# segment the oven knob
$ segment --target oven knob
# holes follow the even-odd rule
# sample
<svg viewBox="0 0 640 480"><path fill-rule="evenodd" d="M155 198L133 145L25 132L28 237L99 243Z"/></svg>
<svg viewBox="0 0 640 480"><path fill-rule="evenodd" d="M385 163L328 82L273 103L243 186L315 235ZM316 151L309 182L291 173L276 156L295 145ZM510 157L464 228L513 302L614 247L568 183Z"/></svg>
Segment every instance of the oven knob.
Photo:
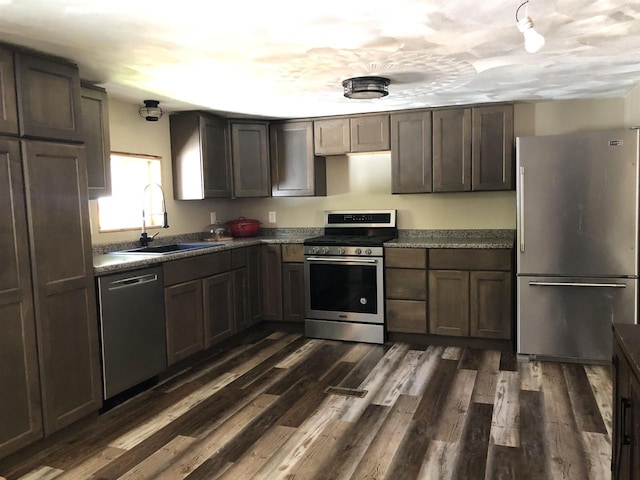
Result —
<svg viewBox="0 0 640 480"><path fill-rule="evenodd" d="M342 255L345 254L345 249L341 247L339 248L338 249L338 254Z"/></svg>
<svg viewBox="0 0 640 480"><path fill-rule="evenodd" d="M321 253L323 254L327 254L329 252L329 248L327 247L323 247Z"/></svg>
<svg viewBox="0 0 640 480"><path fill-rule="evenodd" d="M362 251L360 248L356 248L355 250L355 254L358 255L359 255L363 252Z"/></svg>
<svg viewBox="0 0 640 480"><path fill-rule="evenodd" d="M366 256L367 255L371 255L372 254L372 250L369 248L368 247L365 251Z"/></svg>
<svg viewBox="0 0 640 480"><path fill-rule="evenodd" d="M313 253L311 254L317 254L319 252L319 248L317 247L313 247L311 252Z"/></svg>

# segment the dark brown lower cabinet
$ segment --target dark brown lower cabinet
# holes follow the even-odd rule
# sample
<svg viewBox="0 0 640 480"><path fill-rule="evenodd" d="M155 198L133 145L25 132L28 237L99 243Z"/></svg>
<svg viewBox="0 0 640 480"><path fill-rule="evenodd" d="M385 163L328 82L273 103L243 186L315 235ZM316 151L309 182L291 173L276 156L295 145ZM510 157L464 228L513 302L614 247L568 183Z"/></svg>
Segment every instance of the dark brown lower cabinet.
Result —
<svg viewBox="0 0 640 480"><path fill-rule="evenodd" d="M17 140L0 137L0 221L3 230L0 236L0 338L0 415L0 458L5 456L42 437L43 432L38 361L32 293L24 187L19 144Z"/></svg>
<svg viewBox="0 0 640 480"><path fill-rule="evenodd" d="M222 340L231 336L235 332L234 295L234 291L233 272L227 272L203 279L204 321L205 348L209 348Z"/></svg>
<svg viewBox="0 0 640 480"><path fill-rule="evenodd" d="M283 321L290 322L304 323L305 317L305 306L304 265L301 263L282 263L283 294Z"/></svg>
<svg viewBox="0 0 640 480"><path fill-rule="evenodd" d="M511 329L512 321L512 274L508 272L476 271L470 273L470 336L475 337L501 339L510 339L512 335Z"/></svg>
<svg viewBox="0 0 640 480"><path fill-rule="evenodd" d="M251 326L250 307L250 297L248 269L245 267L233 271L233 285L234 313L235 321L234 332L242 331Z"/></svg>
<svg viewBox="0 0 640 480"><path fill-rule="evenodd" d="M260 297L261 311L261 319L265 321L282 321L283 317L282 288L282 261L281 246L278 244L260 246L259 276L261 283Z"/></svg>
<svg viewBox="0 0 640 480"><path fill-rule="evenodd" d="M429 275L429 332L433 334L453 336L469 336L469 273L464 271L446 270L430 270Z"/></svg>
<svg viewBox="0 0 640 480"><path fill-rule="evenodd" d="M404 249L396 248L386 248L385 253L386 323L388 332L415 333L428 334L427 313L427 284L426 249L408 248Z"/></svg>
<svg viewBox="0 0 640 480"><path fill-rule="evenodd" d="M204 349L203 301L202 290L202 283L201 279L198 279L167 287L164 287L167 348L167 361L169 365L188 357Z"/></svg>
<svg viewBox="0 0 640 480"><path fill-rule="evenodd" d="M249 299L249 321L251 325L261 321L261 290L260 267L260 258L261 246L253 246L247 248L247 273L248 279L247 283Z"/></svg>

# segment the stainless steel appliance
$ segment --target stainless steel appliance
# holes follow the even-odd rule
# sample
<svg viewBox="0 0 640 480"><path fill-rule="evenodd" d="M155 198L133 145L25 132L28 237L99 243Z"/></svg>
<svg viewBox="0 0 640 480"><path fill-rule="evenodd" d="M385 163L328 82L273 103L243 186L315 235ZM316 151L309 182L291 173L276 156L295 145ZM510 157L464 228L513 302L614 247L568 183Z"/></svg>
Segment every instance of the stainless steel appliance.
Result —
<svg viewBox="0 0 640 480"><path fill-rule="evenodd" d="M98 293L99 299L104 398L108 399L164 371L167 367L162 267L152 267L129 272L98 277Z"/></svg>
<svg viewBox="0 0 640 480"><path fill-rule="evenodd" d="M377 343L384 343L385 334L384 319L384 280L383 243L397 236L396 219L396 210L363 210L357 211L325 211L325 231L323 236L308 239L304 242L306 305L305 334L309 337Z"/></svg>
<svg viewBox="0 0 640 480"><path fill-rule="evenodd" d="M639 151L638 130L587 132L559 136L521 137L517 139L517 220L518 224L517 269L517 351L519 355L562 358L577 361L610 361L612 344L611 322L636 323L638 304L638 205Z"/></svg>

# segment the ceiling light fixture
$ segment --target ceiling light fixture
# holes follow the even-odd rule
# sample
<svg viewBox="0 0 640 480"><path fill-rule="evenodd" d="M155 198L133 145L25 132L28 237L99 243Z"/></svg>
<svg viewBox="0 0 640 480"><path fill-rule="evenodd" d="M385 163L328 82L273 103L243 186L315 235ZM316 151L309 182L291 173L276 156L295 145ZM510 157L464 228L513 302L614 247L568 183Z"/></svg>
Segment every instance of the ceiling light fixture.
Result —
<svg viewBox="0 0 640 480"><path fill-rule="evenodd" d="M364 76L360 77L355 77L347 79L342 82L344 89L344 96L351 99L371 99L384 97L388 95L388 86L391 82L388 78L376 76Z"/></svg>
<svg viewBox="0 0 640 480"><path fill-rule="evenodd" d="M139 113L141 117L148 121L158 121L162 117L163 113L162 109L159 106L160 101L152 100L144 100L145 106L139 109Z"/></svg>
<svg viewBox="0 0 640 480"><path fill-rule="evenodd" d="M543 36L534 29L534 24L532 20L528 15L528 6L529 0L527 0L521 4L516 11L516 22L519 30L524 36L524 46L526 51L530 53L536 53L544 46L545 40ZM525 6L525 17L519 21L518 17L518 13L523 6Z"/></svg>

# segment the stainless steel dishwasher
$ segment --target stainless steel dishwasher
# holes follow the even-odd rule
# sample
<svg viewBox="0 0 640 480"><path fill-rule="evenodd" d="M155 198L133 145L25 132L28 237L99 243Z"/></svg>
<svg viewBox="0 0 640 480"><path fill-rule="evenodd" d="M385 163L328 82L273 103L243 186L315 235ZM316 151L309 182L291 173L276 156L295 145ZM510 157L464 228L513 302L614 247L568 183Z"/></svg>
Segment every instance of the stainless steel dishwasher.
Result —
<svg viewBox="0 0 640 480"><path fill-rule="evenodd" d="M103 378L103 393L106 400L166 370L166 343L162 267L153 267L128 272L98 277L98 289L101 337L101 347Z"/></svg>

